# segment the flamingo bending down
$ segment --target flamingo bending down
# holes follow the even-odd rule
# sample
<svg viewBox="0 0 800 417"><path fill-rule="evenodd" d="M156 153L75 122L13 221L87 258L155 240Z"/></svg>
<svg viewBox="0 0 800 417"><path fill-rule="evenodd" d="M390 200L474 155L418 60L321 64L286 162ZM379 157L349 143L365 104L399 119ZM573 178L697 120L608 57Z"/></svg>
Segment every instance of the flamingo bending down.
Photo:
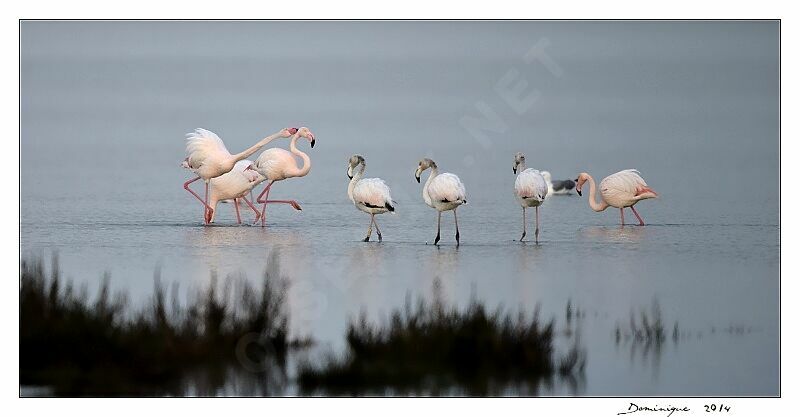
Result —
<svg viewBox="0 0 800 417"><path fill-rule="evenodd" d="M549 190L545 178L539 171L532 168L525 168L525 155L519 151L515 156L513 171L516 174L519 170L514 187L515 195L521 206L523 211L523 232L520 241L523 241L526 235L526 208L531 207L535 207L536 217L535 241L538 245L539 227L539 206L544 202Z"/></svg>
<svg viewBox="0 0 800 417"><path fill-rule="evenodd" d="M229 200L233 200L237 218L237 223L241 224L241 219L239 211L239 199L243 199L246 204L255 212L255 222L260 218L260 212L246 196L254 188L266 179L252 168L253 161L248 160L243 160L236 163L231 171L218 177L211 179L211 184L209 198L209 205L214 210L211 217L210 222L213 223L216 215L216 206L220 201Z"/></svg>
<svg viewBox="0 0 800 417"><path fill-rule="evenodd" d="M301 177L307 175L311 168L311 161L307 154L300 151L296 148L297 138L302 137L309 140L312 149L315 144L315 138L308 128L302 126L293 135L290 144L290 152L280 148L270 148L261 153L253 165L253 169L270 181L257 199L257 203L263 203L261 215L262 226L265 226L265 212L267 203L280 203L289 204L297 210L302 210L297 202L293 200L268 200L269 191L274 183L288 178ZM303 168L299 167L294 156L299 156L303 161Z"/></svg>
<svg viewBox="0 0 800 417"><path fill-rule="evenodd" d="M594 179L587 173L581 173L576 180L576 190L578 195L582 195L582 186L588 180L590 185L589 205L594 211L599 212L604 210L610 206L620 209L621 225L624 225L624 208L629 206L639 221L639 226L645 226L644 222L633 206L639 201L659 197L656 192L649 188L636 169L627 169L608 176L600 182L600 188L601 202L595 202L596 187Z"/></svg>
<svg viewBox="0 0 800 417"><path fill-rule="evenodd" d="M395 211L393 204L396 204L392 199L389 188L383 180L379 178L372 178L362 179L366 168L365 159L360 155L353 155L349 160L347 174L350 179L347 192L350 199L359 210L371 215L371 221L369 226L367 236L362 240L367 243L370 239L373 223L375 226L379 241L382 241L382 237L381 232L375 220L375 214L381 214ZM360 165L361 169L354 173L354 170Z"/></svg>
<svg viewBox="0 0 800 417"><path fill-rule="evenodd" d="M214 132L199 128L192 132L187 134L186 157L182 163L183 167L188 169L195 173L198 177L184 183L184 188L201 202L204 206L204 222L208 225L213 215L213 208L208 205L209 189L209 183L211 179L222 175L232 170L236 163L247 158L256 152L262 147L273 140L282 137L288 137L296 133L297 128L286 128L263 139L244 151L233 155L228 151L223 142ZM200 198L200 196L190 189L189 185L201 178L206 182L205 199Z"/></svg>
<svg viewBox="0 0 800 417"><path fill-rule="evenodd" d="M421 160L415 173L415 177L418 183L420 182L420 176L422 172L431 167L431 172L423 188L422 196L426 204L438 211L437 230L437 234L434 244L437 245L440 238L441 211L446 211L453 210L456 230L456 237L457 247L460 243L456 209L459 206L467 203L465 193L465 188L458 176L450 173L438 174L438 168L435 162L430 159L426 158Z"/></svg>

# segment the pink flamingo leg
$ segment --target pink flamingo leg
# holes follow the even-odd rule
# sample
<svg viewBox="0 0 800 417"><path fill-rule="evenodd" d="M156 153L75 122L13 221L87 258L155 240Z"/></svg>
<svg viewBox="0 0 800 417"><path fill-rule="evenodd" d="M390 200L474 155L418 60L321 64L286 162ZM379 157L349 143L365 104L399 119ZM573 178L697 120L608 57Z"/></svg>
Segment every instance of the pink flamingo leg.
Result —
<svg viewBox="0 0 800 417"><path fill-rule="evenodd" d="M620 215L621 221L621 225L624 226L624 215L623 208L620 208Z"/></svg>
<svg viewBox="0 0 800 417"><path fill-rule="evenodd" d="M240 224L241 224L241 220L239 208L239 204L238 199L234 199L234 205L237 218L237 223Z"/></svg>
<svg viewBox="0 0 800 417"><path fill-rule="evenodd" d="M184 183L183 188L195 197L199 201L204 205L204 221L207 212L210 208L207 203L207 199L203 200L200 196L189 188L190 184L202 178L198 176L195 178ZM206 194L208 191L208 182L206 185Z"/></svg>
<svg viewBox="0 0 800 417"><path fill-rule="evenodd" d="M214 209L207 205L208 200L209 188L210 184L207 180L206 182L205 193L206 200L205 198L205 204L207 208L205 214L204 220L206 225L210 224L213 216Z"/></svg>
<svg viewBox="0 0 800 417"><path fill-rule="evenodd" d="M267 200L266 199L265 204L272 204L276 203L285 204L289 204L294 208L297 210L302 210L302 209L298 203L294 200Z"/></svg>
<svg viewBox="0 0 800 417"><path fill-rule="evenodd" d="M640 226L644 226L645 224L643 220L633 206L630 207L634 214L637 218L639 220L639 224Z"/></svg>
<svg viewBox="0 0 800 417"><path fill-rule="evenodd" d="M262 223L262 227L265 226L265 212L267 204L289 204L297 210L303 210L300 206L296 201L292 200L267 200L270 188L275 181L269 183L266 188L262 192L259 196L256 201L263 204L262 208L261 219Z"/></svg>
<svg viewBox="0 0 800 417"><path fill-rule="evenodd" d="M255 207L251 201L246 198L248 197L242 197L243 199L254 212L255 214L255 222L257 222L260 217L260 213L256 207Z"/></svg>
<svg viewBox="0 0 800 417"><path fill-rule="evenodd" d="M265 225L265 220L266 200L267 196L268 198L269 191L274 181L270 181L270 182L258 197L256 201L258 202L256 203L263 203L263 205L261 215L262 227L266 226ZM263 196L263 200L262 202L262 198Z"/></svg>

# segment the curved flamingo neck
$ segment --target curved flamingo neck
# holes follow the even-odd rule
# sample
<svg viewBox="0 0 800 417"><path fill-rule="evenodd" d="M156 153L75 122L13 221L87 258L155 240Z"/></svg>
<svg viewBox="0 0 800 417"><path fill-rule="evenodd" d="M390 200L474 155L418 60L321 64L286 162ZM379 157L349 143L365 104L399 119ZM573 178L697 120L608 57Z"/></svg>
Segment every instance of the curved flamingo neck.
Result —
<svg viewBox="0 0 800 417"><path fill-rule="evenodd" d="M280 132L279 132L266 137L255 144L249 148L240 153L231 156L233 157L234 163L246 159L252 155L265 145L275 139L280 138Z"/></svg>
<svg viewBox="0 0 800 417"><path fill-rule="evenodd" d="M594 211L599 212L604 210L609 207L608 203L601 199L599 203L596 200L596 187L595 180L591 176L587 174L590 185L589 201L589 205Z"/></svg>
<svg viewBox="0 0 800 417"><path fill-rule="evenodd" d="M435 166L431 168L431 172L423 188L423 198L427 205L432 206L432 201L428 193L428 189L430 184L434 178L438 175L438 167Z"/></svg>
<svg viewBox="0 0 800 417"><path fill-rule="evenodd" d="M296 144L297 140L300 136L296 135L292 137L290 145L290 149L291 153L295 155L300 157L303 161L303 167L301 168L295 167L295 172L294 170L293 176L297 177L301 177L307 175L311 168L311 163L310 159L307 154L297 149Z"/></svg>
<svg viewBox="0 0 800 417"><path fill-rule="evenodd" d="M367 165L363 162L360 163L361 167L354 175L351 179L348 186L348 196L353 203L356 203L353 196L353 192L356 185L362 178L364 174Z"/></svg>

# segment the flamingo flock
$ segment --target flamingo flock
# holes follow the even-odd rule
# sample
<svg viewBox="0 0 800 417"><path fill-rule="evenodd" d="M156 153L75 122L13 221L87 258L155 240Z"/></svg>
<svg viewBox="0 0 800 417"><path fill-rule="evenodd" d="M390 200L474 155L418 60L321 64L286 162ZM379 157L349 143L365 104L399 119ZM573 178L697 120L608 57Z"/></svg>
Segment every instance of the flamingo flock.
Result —
<svg viewBox="0 0 800 417"><path fill-rule="evenodd" d="M287 204L297 210L303 210L296 200L269 200L269 193L275 182L307 176L311 169L311 158L297 148L297 141L304 138L313 149L316 141L314 134L306 127L288 127L264 138L240 153L231 154L219 136L208 130L200 128L187 134L186 157L181 165L197 176L185 182L183 187L202 204L204 225L214 223L218 203L231 200L236 213L237 223L241 224L240 203L245 203L254 213L254 224L266 225L266 204ZM584 184L589 183L588 206L597 213L611 207L620 209L620 224L624 226L624 208L630 208L642 227L646 224L634 207L640 201L658 197L657 193L649 187L636 169L627 169L605 177L599 184L599 193L594 178L586 172L580 173L575 180L552 180L550 173L527 167L525 155L518 151L514 156L513 171L516 175L514 194L522 209L522 235L518 241L523 242L527 234L527 208L535 209L534 241L538 244L540 231L539 209L550 195L570 194L573 188L581 197ZM386 182L379 178L363 178L366 168L365 157L356 153L348 159L347 175L349 179L347 195L357 209L371 216L364 243L370 240L374 225L379 241L383 239L375 215L395 212L396 203ZM424 171L431 170L422 189L422 198L425 204L437 211L437 231L434 243L437 247L441 236L441 218L444 211L453 211L456 246L460 245L457 209L467 203L465 186L457 175L448 172L440 173L437 164L427 157L419 161L414 176L419 184ZM254 161L247 159L272 141L281 138L290 138L288 151L277 147L265 149ZM205 194L204 198L191 189L189 185L201 179L205 182ZM260 210L252 201L253 190L266 180L267 184L254 201L262 206ZM296 157L301 159L302 165L298 165Z"/></svg>

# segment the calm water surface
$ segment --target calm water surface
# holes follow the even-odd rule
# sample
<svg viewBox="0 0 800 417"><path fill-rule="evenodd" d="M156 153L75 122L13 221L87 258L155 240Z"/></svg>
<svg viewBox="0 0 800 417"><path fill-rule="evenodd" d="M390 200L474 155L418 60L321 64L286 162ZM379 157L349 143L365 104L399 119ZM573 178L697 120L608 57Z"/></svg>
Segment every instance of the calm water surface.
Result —
<svg viewBox="0 0 800 417"><path fill-rule="evenodd" d="M204 285L212 275L244 274L258 280L272 251L280 251L282 271L290 281L291 332L318 340L321 350L342 351L347 320L364 311L375 321L386 320L391 309L403 307L406 297L430 295L434 277L440 278L445 299L462 306L474 295L489 305L531 311L539 304L545 316L561 320L568 301L584 312L582 342L588 352L585 380L578 390L555 387L552 394L613 395L779 395L779 236L778 25L769 23L255 23L25 23L22 27L22 254L58 253L64 273L94 289L107 270L114 288L128 292L135 304L144 304L152 290L154 269L186 290ZM216 131L234 153L284 126L308 125L317 136L317 148L307 149L314 165L308 177L276 183L272 196L299 200L301 213L280 205L268 207L268 228L237 226L232 205L221 204L216 226L201 226L202 207L180 187L191 175L180 168L185 133L198 126ZM649 225L618 227L618 211L591 212L585 196L554 196L541 208L541 245L515 242L521 233L521 210L513 198L513 153L526 152L529 166L550 170L555 178L573 178L583 170L599 179L620 169L637 168L661 197L636 206ZM454 247L452 214L443 215L442 247L433 247L437 214L423 203L413 172L421 157L433 157L442 170L457 173L466 185L469 204L459 209L462 246ZM397 214L378 217L385 242L361 243L370 219L347 200L346 162L353 152L366 156L368 175L386 179L397 201ZM669 332L677 321L683 336L656 349L614 339L614 327L657 302ZM540 93L532 107L519 114L498 95L494 85L511 71ZM476 102L486 103L502 121L499 133L487 124L487 141L475 139L459 122L464 116L479 117ZM521 57L544 38L548 55L562 71L559 76L538 61L528 64Z"/></svg>

